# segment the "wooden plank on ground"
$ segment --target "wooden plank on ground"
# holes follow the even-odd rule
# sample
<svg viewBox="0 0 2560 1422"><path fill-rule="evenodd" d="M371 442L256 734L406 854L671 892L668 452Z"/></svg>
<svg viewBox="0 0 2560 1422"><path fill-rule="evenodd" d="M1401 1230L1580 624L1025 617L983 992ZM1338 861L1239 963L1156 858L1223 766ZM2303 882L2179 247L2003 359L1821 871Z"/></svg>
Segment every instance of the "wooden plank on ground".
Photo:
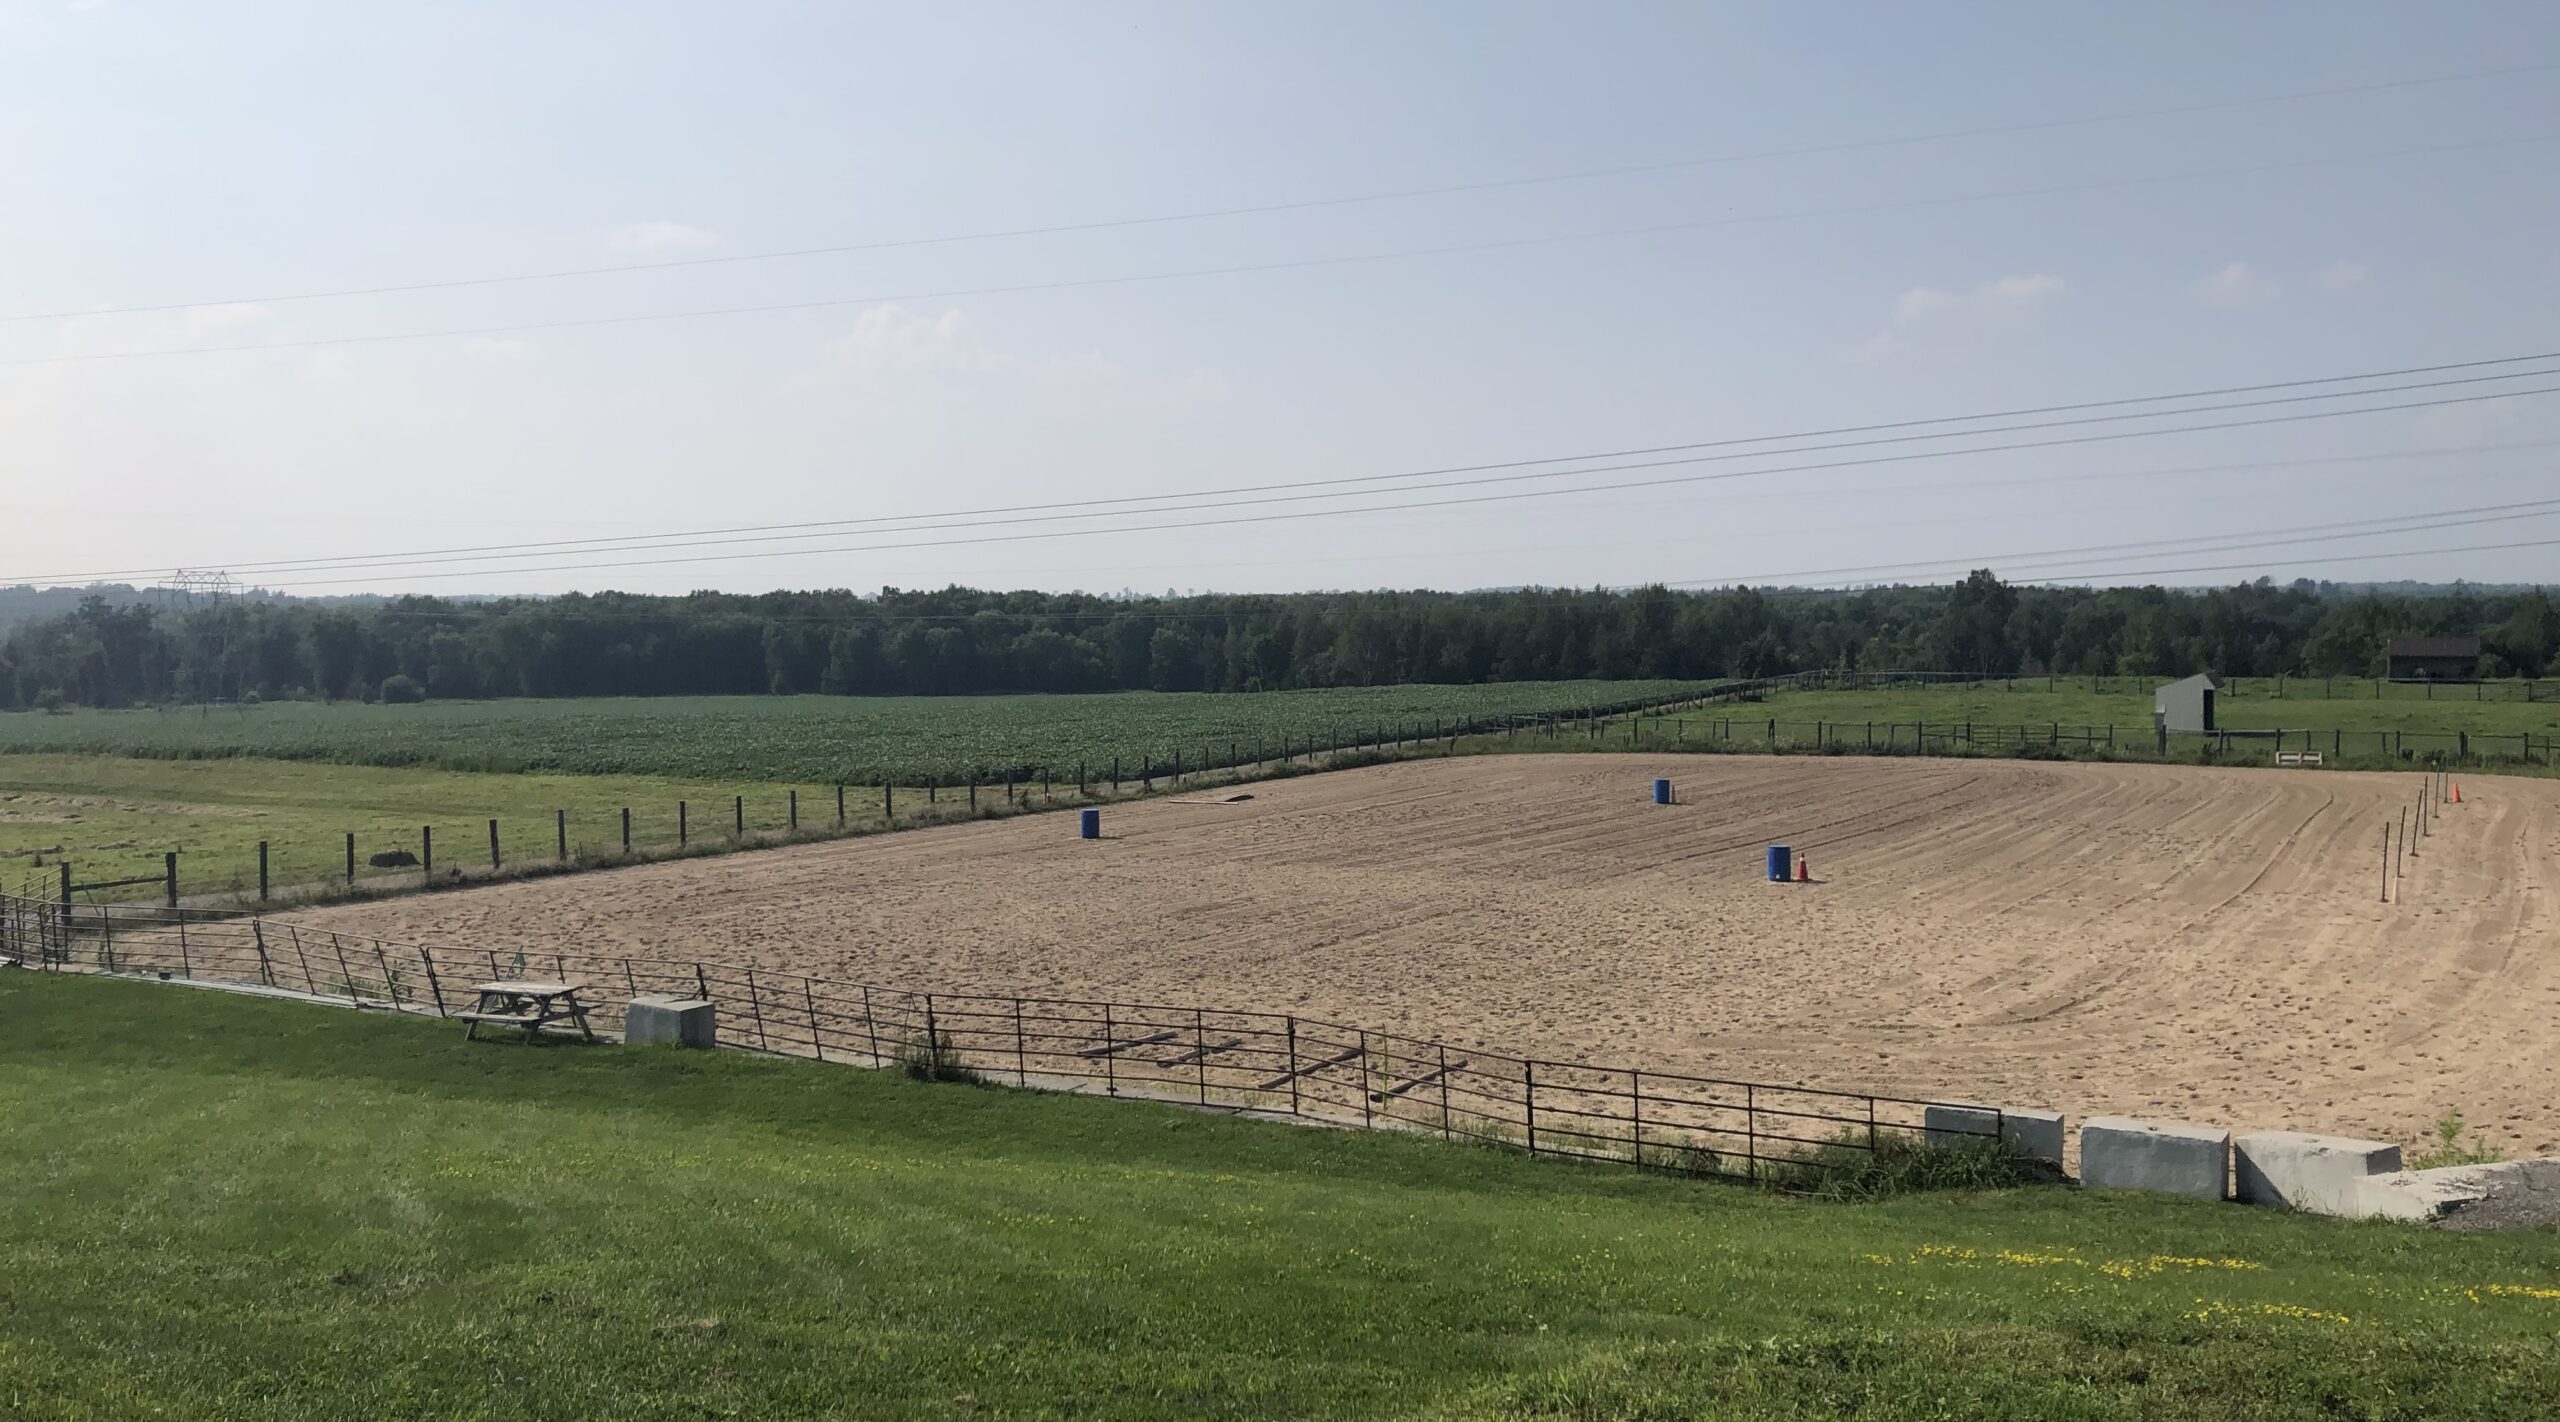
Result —
<svg viewBox="0 0 2560 1422"><path fill-rule="evenodd" d="M1364 1050L1356 1046L1345 1050L1334 1056L1296 1068L1252 1088L1259 1091L1270 1091L1286 1085L1294 1079L1311 1075L1360 1057Z"/></svg>
<svg viewBox="0 0 2560 1422"><path fill-rule="evenodd" d="M1201 1044L1179 1055L1157 1061L1158 1066L1175 1066L1191 1064L1212 1055L1242 1045L1243 1038L1231 1038L1222 1042Z"/></svg>
<svg viewBox="0 0 2560 1422"><path fill-rule="evenodd" d="M1431 1071L1425 1074L1388 1087L1372 1094L1373 1100L1381 1102L1401 1096L1411 1091L1434 1083L1446 1076L1468 1066L1470 1062L1462 1059Z"/></svg>
<svg viewBox="0 0 2560 1422"><path fill-rule="evenodd" d="M1090 1058L1107 1056L1136 1048L1170 1041L1180 1035L1178 1030L1170 1029L1139 1038L1115 1042L1107 1042L1099 1046L1079 1050L1079 1055Z"/></svg>

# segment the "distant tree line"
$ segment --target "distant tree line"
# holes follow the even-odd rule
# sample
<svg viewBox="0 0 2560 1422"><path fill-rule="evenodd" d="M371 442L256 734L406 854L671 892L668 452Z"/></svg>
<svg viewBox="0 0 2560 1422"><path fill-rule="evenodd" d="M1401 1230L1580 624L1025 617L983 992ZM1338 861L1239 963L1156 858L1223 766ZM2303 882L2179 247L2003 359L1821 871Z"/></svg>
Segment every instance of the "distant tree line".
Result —
<svg viewBox="0 0 2560 1422"><path fill-rule="evenodd" d="M2481 635L2488 675L2545 675L2560 647L2560 611L2543 591L2436 590L2416 595L2349 593L2308 582L2201 590L2016 587L1979 571L1957 585L1856 591L1631 589L1128 597L976 590L630 595L460 601L408 596L355 607L256 598L188 608L87 598L65 613L23 621L0 636L0 708L266 698L383 699L807 693L944 695L1130 689L1234 691L1424 682L1757 676L1816 669L2159 675L2377 674L2394 635Z"/></svg>

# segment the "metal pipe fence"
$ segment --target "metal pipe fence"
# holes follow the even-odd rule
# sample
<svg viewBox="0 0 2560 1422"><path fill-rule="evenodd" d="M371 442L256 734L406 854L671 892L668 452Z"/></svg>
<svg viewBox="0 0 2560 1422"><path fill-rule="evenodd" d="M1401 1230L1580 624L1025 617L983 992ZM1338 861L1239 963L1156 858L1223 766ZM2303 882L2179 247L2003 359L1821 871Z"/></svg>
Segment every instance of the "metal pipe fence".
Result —
<svg viewBox="0 0 2560 1422"><path fill-rule="evenodd" d="M921 990L730 964L562 952L525 954L383 940L258 915L119 904L75 904L0 893L0 965L211 983L441 1017L470 1008L478 982L539 976L591 987L593 1025L618 1034L629 998L652 994L713 1002L725 1044L765 1053L1035 1089L1093 1091L1339 1126L1402 1131L1560 1156L1811 1189L1826 1172L1957 1134L1998 1139L2001 1124L1926 1126L1928 1101L1540 1058L1288 1014L1176 1004Z"/></svg>

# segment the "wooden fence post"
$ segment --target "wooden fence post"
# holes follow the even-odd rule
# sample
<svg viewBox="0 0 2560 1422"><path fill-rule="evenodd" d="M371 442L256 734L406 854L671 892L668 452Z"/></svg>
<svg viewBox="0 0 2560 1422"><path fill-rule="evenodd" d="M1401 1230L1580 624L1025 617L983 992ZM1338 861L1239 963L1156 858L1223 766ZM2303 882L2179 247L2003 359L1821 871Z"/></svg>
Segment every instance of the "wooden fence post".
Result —
<svg viewBox="0 0 2560 1422"><path fill-rule="evenodd" d="M620 828L621 850L627 855L631 850L631 813L629 807L625 806L620 810Z"/></svg>
<svg viewBox="0 0 2560 1422"><path fill-rule="evenodd" d="M499 819L493 818L488 821L488 830L491 868L495 870L501 867Z"/></svg>
<svg viewBox="0 0 2560 1422"><path fill-rule="evenodd" d="M432 845L432 825L422 826L421 849L421 857L422 877L431 878L433 868Z"/></svg>
<svg viewBox="0 0 2560 1422"><path fill-rule="evenodd" d="M263 903L270 897L269 861L269 843L262 839L257 845L258 883L258 900Z"/></svg>
<svg viewBox="0 0 2560 1422"><path fill-rule="evenodd" d="M1536 1140L1534 1061L1524 1059L1524 1103L1528 1151L1534 1155L1537 1149Z"/></svg>
<svg viewBox="0 0 2560 1422"><path fill-rule="evenodd" d="M794 787L787 792L788 800L788 807L787 816L789 829L796 832L799 822L797 806L797 791Z"/></svg>
<svg viewBox="0 0 2560 1422"><path fill-rule="evenodd" d="M1301 1114L1297 1036L1297 1025L1293 1014L1285 1017L1288 1060L1288 1080L1292 1115Z"/></svg>
<svg viewBox="0 0 2560 1422"><path fill-rule="evenodd" d="M175 851L168 851L165 856L164 864L165 882L165 894L167 907L173 910L178 908L179 902L178 875L177 866L179 854ZM180 922L183 939L183 918Z"/></svg>
<svg viewBox="0 0 2560 1422"><path fill-rule="evenodd" d="M685 848L689 841L689 811L688 802L679 800L679 849Z"/></svg>
<svg viewBox="0 0 2560 1422"><path fill-rule="evenodd" d="M449 1015L441 990L440 981L433 964L431 954L426 947L422 946L418 950L427 980L440 1017Z"/></svg>
<svg viewBox="0 0 2560 1422"><path fill-rule="evenodd" d="M555 809L556 857L564 863L568 857L565 808Z"/></svg>
<svg viewBox="0 0 2560 1422"><path fill-rule="evenodd" d="M352 831L345 833L345 870L347 883L351 889L356 879L356 854L355 835Z"/></svg>

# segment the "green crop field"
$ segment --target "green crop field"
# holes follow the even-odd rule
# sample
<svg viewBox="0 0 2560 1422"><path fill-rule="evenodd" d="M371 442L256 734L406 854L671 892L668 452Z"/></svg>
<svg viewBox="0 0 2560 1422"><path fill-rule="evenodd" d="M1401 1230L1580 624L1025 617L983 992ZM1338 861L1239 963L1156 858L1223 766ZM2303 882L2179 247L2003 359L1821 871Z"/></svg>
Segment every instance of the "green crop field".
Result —
<svg viewBox="0 0 2560 1422"><path fill-rule="evenodd" d="M1704 687L1693 682L1574 682L1426 685L1234 694L1148 692L971 697L738 697L528 700L381 705L280 702L233 708L0 715L0 753L53 752L179 759L236 756L475 771L645 775L774 783L915 785L999 776L1007 768L1045 766L1069 776L1079 761L1099 771L1117 757L1133 772L1144 757L1184 756L1188 764L1322 740L1508 715L1556 713L1678 697Z"/></svg>
<svg viewBox="0 0 2560 1422"><path fill-rule="evenodd" d="M258 843L269 844L269 884L281 894L344 881L346 835L356 835L360 871L376 851L424 852L429 829L440 867L488 867L487 821L499 820L502 864L555 860L563 811L571 853L619 850L621 810L631 809L633 847L654 852L677 845L682 801L693 846L719 845L735 833L738 796L750 834L785 830L796 789L804 828L832 827L841 784L853 824L878 820L882 784L895 783L902 817L926 806L935 783L946 806L966 802L965 779L993 787L1010 771L1108 777L1116 757L1129 783L1180 753L1187 768L1349 738L1511 715L1557 714L1682 696L1704 688L1671 682L1572 682L1375 688L1236 695L1138 693L964 698L694 698L465 702L399 706L279 702L231 709L0 715L0 887L33 889L67 857L81 883L157 874L176 851L183 895L228 896L256 890ZM371 877L382 888L417 882L412 870ZM108 897L151 898L154 886L133 884Z"/></svg>
<svg viewBox="0 0 2560 1422"><path fill-rule="evenodd" d="M238 1419L1208 1417L2083 1419L2514 1418L2543 1415L2560 1389L2560 1234L2453 1234L2054 1187L1837 1204L1409 1138L1261 1124L1149 1104L955 1085L755 1055L465 1041L450 1025L139 983L0 973L0 1414L35 1422L160 1416Z"/></svg>

